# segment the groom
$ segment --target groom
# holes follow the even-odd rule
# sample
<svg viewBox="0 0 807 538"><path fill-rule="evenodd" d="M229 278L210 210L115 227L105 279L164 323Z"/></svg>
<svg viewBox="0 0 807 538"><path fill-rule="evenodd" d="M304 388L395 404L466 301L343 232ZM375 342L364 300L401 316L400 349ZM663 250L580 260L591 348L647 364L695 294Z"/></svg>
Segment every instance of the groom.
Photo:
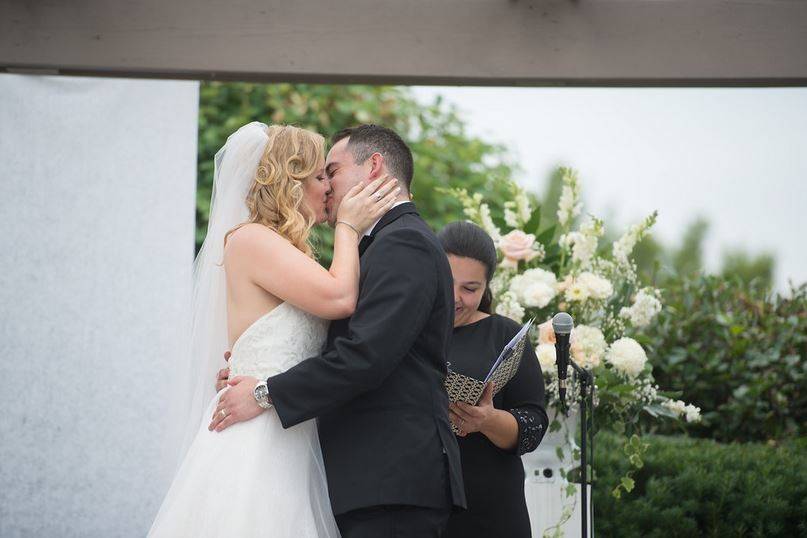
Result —
<svg viewBox="0 0 807 538"><path fill-rule="evenodd" d="M360 295L353 317L331 323L325 352L265 381L268 394L263 404L272 404L285 428L316 417L334 514L344 538L385 537L440 537L453 506L465 507L465 502L458 448L447 416L448 398L443 386L453 321L452 273L440 243L408 199L414 166L410 149L394 131L371 124L337 132L326 162L326 172L332 182L333 196L328 212L333 226L342 196L357 183L368 182L385 174L398 178L402 191L398 203L371 228L360 243L361 266ZM227 395L229 411L244 421L263 412L253 393L257 380L247 378L231 387ZM236 421L229 416L219 429Z"/></svg>

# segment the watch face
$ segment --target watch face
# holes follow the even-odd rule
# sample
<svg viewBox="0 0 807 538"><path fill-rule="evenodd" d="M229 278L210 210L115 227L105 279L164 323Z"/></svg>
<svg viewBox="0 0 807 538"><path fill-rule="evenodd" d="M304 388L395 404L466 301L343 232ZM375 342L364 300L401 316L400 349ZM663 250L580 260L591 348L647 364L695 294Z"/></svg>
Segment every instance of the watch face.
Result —
<svg viewBox="0 0 807 538"><path fill-rule="evenodd" d="M256 397L263 399L268 395L268 390L266 386L267 385L260 384L262 385L258 385L255 389L255 393Z"/></svg>

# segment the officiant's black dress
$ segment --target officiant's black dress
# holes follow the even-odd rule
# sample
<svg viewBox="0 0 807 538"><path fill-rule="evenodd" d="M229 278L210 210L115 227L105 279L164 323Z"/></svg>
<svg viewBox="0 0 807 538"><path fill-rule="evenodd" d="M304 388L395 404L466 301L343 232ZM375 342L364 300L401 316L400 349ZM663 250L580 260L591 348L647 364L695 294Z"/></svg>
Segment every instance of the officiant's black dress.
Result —
<svg viewBox="0 0 807 538"><path fill-rule="evenodd" d="M506 451L497 447L479 432L457 438L460 450L468 510L451 515L446 536L453 538L491 537L526 538L531 537L530 526L524 494L524 472L520 455L536 449L548 426L548 419L545 408L544 383L539 364L532 347L527 346L515 377L493 398L494 408L511 412L518 422L518 441L514 451ZM520 330L519 325L507 318L495 314L476 322L455 328L449 358L451 370L483 380L504 345Z"/></svg>

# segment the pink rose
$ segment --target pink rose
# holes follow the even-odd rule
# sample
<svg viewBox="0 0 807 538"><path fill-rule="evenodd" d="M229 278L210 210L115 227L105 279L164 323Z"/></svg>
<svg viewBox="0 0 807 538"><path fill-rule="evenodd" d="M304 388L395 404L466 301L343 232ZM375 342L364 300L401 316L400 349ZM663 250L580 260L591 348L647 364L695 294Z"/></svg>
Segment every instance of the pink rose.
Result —
<svg viewBox="0 0 807 538"><path fill-rule="evenodd" d="M499 247L508 263L512 266L516 265L519 260L531 261L538 254L533 248L535 241L535 236L532 234L527 234L520 230L513 230L500 239Z"/></svg>
<svg viewBox="0 0 807 538"><path fill-rule="evenodd" d="M555 334L552 325L552 320L550 319L545 322L539 325L538 326L538 344L556 344L556 339Z"/></svg>

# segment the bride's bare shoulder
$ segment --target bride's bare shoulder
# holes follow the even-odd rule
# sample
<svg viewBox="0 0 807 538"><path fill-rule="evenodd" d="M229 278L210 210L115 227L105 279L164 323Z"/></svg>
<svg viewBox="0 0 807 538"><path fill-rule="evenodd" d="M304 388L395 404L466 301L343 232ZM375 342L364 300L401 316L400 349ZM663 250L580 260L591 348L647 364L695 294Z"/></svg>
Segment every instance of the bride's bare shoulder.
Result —
<svg viewBox="0 0 807 538"><path fill-rule="evenodd" d="M294 248L285 238L269 227L256 223L249 223L241 226L231 233L228 238L225 247L225 259L234 257L238 257L243 253L248 253L253 256L257 253L263 252L267 253L280 252L289 248Z"/></svg>

